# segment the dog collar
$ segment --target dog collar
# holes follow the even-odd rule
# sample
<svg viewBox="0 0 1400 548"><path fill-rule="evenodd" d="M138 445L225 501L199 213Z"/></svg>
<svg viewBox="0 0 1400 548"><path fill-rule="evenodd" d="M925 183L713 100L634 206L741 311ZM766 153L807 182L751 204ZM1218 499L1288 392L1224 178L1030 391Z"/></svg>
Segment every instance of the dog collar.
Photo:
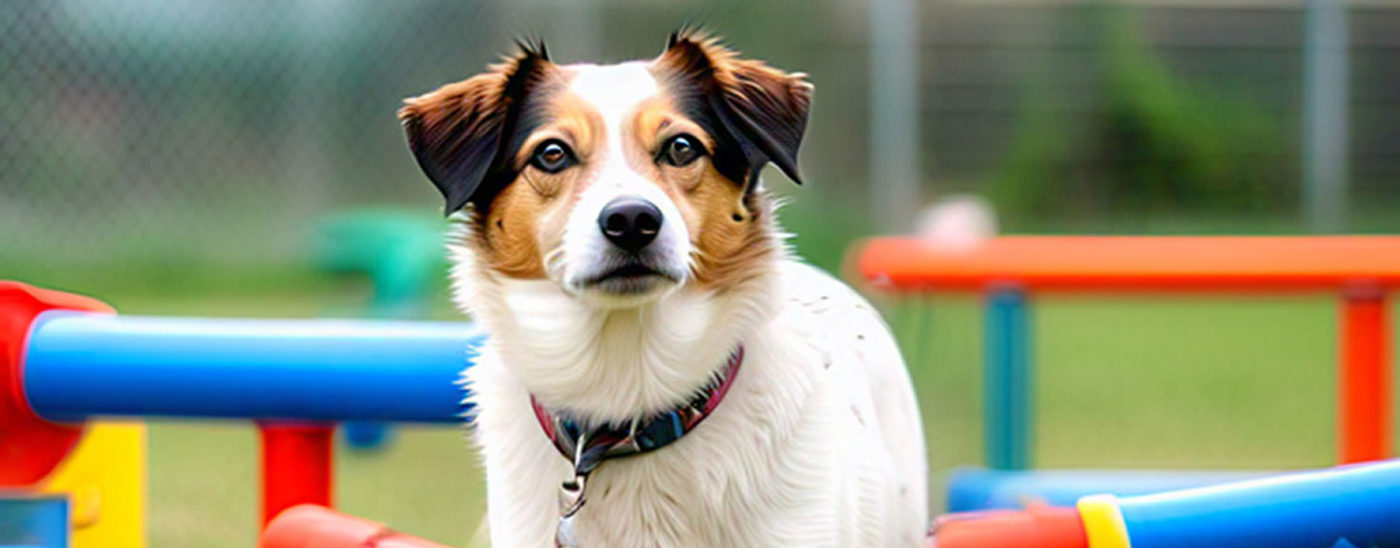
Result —
<svg viewBox="0 0 1400 548"><path fill-rule="evenodd" d="M716 378L699 394L684 405L644 418L635 419L624 425L617 424L585 425L564 414L550 412L531 395L531 403L536 417L544 432L559 452L573 464L573 477L562 484L559 504L561 516L556 537L556 546L567 547L576 546L572 526L572 518L586 501L585 490L587 476L605 461L649 452L666 446L683 437L709 416L725 397L743 360L744 349L741 344L732 353Z"/></svg>

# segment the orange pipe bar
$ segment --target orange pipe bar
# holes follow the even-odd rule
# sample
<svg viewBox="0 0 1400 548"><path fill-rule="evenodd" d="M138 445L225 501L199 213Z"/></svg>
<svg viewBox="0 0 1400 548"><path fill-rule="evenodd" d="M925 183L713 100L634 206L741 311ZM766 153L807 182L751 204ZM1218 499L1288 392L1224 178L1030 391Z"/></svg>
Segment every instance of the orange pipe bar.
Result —
<svg viewBox="0 0 1400 548"><path fill-rule="evenodd" d="M1389 347L1390 330L1387 303L1384 294L1377 290L1353 290L1346 293L1342 308L1339 383L1339 459L1343 464L1383 459L1390 455L1392 410Z"/></svg>
<svg viewBox="0 0 1400 548"><path fill-rule="evenodd" d="M947 248L910 237L879 237L864 242L855 260L862 277L877 286L906 290L925 289L979 291L990 285L1011 284L1030 290L1189 290L1230 291L1340 289L1359 280L1383 289L1400 288L1400 236L1328 236L1306 237L1232 236L1183 237L1103 236L1010 236L995 238L973 248Z"/></svg>
<svg viewBox="0 0 1400 548"><path fill-rule="evenodd" d="M260 536L258 548L449 548L444 545L399 533L375 522L342 514L324 507L307 504L293 507L281 513L270 523Z"/></svg>

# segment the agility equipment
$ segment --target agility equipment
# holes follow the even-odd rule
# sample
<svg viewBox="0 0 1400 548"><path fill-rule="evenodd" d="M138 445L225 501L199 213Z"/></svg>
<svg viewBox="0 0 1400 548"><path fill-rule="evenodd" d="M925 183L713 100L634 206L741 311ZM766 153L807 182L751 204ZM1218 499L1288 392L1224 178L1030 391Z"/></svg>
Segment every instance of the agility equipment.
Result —
<svg viewBox="0 0 1400 548"><path fill-rule="evenodd" d="M469 416L459 378L485 337L467 323L322 320L229 320L119 316L97 300L0 281L0 525L0 545L12 533L46 547L144 546L145 431L134 419L167 417L255 420L263 437L263 515L265 547L320 546L442 547L306 504L328 506L332 500L331 435L335 422L352 420L454 424ZM1400 546L1400 463L1392 461L1241 481L1234 473L1015 471L1030 467L1032 373L1028 308L1034 294L1053 291L1334 292L1342 296L1339 372L1339 460L1353 462L1385 458L1391 450L1388 293L1400 285L1400 237L1196 238L1006 237L973 248L949 249L906 238L879 238L864 244L856 262L865 279L889 291L979 291L987 295L987 454L992 470L959 472L950 484L950 501L956 509L1029 508L953 514L940 520L934 542L942 548L1036 545L1061 548L1200 546ZM345 531L370 533L352 539Z"/></svg>
<svg viewBox="0 0 1400 548"><path fill-rule="evenodd" d="M261 431L263 467L263 522L300 503L332 503L332 431L336 421L355 420L436 423L461 423L467 410L459 378L483 337L466 323L341 320L236 320L119 316L97 300L0 281L0 486L29 497L45 493L66 494L73 548L144 545L145 437L143 424L111 420L157 417L242 419L256 421Z"/></svg>
<svg viewBox="0 0 1400 548"><path fill-rule="evenodd" d="M1033 504L1026 511L996 510L942 516L934 527L934 545L938 548L991 548L1029 546L1064 548L1173 548L1191 546L1240 546L1282 548L1400 546L1400 460L1348 465L1323 470L1272 476L1238 482L1134 496L1092 495L1079 498L1070 508Z"/></svg>
<svg viewBox="0 0 1400 548"><path fill-rule="evenodd" d="M1033 370L1029 310L1033 295L1049 292L1098 293L1153 292L1252 293L1332 292L1340 296L1338 460L1344 464L1386 458L1391 452L1392 410L1388 294L1400 286L1400 236L1252 237L1010 236L994 238L972 247L951 247L911 237L878 237L857 246L854 260L861 276L874 287L901 294L924 292L979 292L987 301L984 379L984 438L987 465L999 469L1023 469L1031 466Z"/></svg>

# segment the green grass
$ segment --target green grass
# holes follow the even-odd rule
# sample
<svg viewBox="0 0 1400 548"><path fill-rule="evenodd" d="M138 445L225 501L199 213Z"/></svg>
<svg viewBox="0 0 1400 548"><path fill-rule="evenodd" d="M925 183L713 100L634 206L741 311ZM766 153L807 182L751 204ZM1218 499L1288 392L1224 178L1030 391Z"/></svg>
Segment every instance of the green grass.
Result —
<svg viewBox="0 0 1400 548"><path fill-rule="evenodd" d="M1333 461L1335 303L1325 296L1278 298L1053 297L1036 299L1033 320L1037 377L1035 463L1042 467L1291 468L1324 466ZM163 422L151 427L150 533L153 547L245 547L253 544L256 524L257 447L254 429L239 423ZM445 543L463 546L481 521L483 494L477 460L456 428L406 429L388 451L377 454L337 454L337 502L342 509ZM975 464L981 460L980 415L981 314L979 302L971 298L935 297L887 304L888 315L906 352L924 410L937 506L942 472L953 466ZM328 286L319 289L194 299L133 294L110 299L122 312L235 316L310 317L350 309L352 288ZM437 315L449 318L451 311L442 304Z"/></svg>
<svg viewBox="0 0 1400 548"><path fill-rule="evenodd" d="M248 424L236 423L161 422L150 425L150 539L152 547L254 547L258 523L258 445L256 428ZM379 521L439 542L461 545L475 532L484 510L484 493L476 458L464 441L462 430L444 427L401 427L390 449L379 453L359 453L339 449L335 457L336 488L335 501L340 510Z"/></svg>

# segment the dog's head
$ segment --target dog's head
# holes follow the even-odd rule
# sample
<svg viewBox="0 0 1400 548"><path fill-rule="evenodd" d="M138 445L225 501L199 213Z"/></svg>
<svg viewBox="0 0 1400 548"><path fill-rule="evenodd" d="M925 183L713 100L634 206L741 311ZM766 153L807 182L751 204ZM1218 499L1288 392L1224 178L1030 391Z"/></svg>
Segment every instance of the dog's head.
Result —
<svg viewBox="0 0 1400 548"><path fill-rule="evenodd" d="M471 245L480 264L501 276L519 279L548 279L589 304L604 307L637 306L687 283L721 289L751 276L756 264L773 251L769 205L757 183L759 170L769 161L798 183L797 154L806 123L812 88L803 75L782 72L757 61L740 59L735 52L693 32L673 33L663 54L652 60L609 65L555 65L541 45L521 45L521 52L487 72L406 101L399 114L418 163L445 197L447 212L467 211Z"/></svg>

